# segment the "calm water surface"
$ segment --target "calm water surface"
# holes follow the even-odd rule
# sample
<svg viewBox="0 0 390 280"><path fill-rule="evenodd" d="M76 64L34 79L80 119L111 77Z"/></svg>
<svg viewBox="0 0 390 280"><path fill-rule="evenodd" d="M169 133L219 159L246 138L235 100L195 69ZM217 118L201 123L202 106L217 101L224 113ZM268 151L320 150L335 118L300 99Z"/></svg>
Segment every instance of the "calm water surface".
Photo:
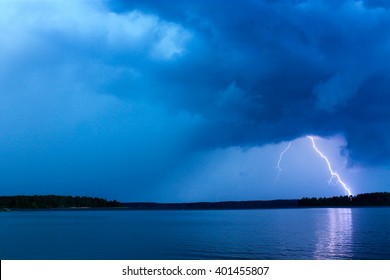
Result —
<svg viewBox="0 0 390 280"><path fill-rule="evenodd" d="M390 208L315 208L309 209L236 210L216 211L117 211L110 210L94 211L34 211L4 212L0 213L0 259L390 259Z"/></svg>

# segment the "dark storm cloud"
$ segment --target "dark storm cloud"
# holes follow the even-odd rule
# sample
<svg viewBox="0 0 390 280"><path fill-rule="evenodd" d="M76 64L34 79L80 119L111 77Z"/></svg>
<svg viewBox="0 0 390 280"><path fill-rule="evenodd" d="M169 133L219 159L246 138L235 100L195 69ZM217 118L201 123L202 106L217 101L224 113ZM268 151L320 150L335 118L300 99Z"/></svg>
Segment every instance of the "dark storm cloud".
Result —
<svg viewBox="0 0 390 280"><path fill-rule="evenodd" d="M324 136L340 133L344 135L348 143L344 150L354 162L369 164L381 163L389 160L390 140L388 107L390 103L389 89L390 15L387 1L223 1L209 1L206 6L202 1L130 1L113 7L119 12L140 8L177 22L193 33L193 38L184 57L179 60L161 67L152 65L151 75L158 77L158 85L165 87L160 99L167 99L179 108L189 110L202 116L204 123L199 129L195 145L214 148L220 146L243 145L256 145L293 139L306 134L316 134Z"/></svg>
<svg viewBox="0 0 390 280"><path fill-rule="evenodd" d="M390 11L388 1L262 1L258 0L236 1L143 1L4 1L0 2L0 121L2 146L0 164L4 174L2 182L17 185L35 183L60 186L106 185L113 182L125 190L129 186L149 186L193 152L236 146L249 147L290 140L309 134L324 136L343 134L347 144L342 151L355 163L372 165L386 163L390 160L389 106L390 96ZM23 178L10 170L28 170Z"/></svg>

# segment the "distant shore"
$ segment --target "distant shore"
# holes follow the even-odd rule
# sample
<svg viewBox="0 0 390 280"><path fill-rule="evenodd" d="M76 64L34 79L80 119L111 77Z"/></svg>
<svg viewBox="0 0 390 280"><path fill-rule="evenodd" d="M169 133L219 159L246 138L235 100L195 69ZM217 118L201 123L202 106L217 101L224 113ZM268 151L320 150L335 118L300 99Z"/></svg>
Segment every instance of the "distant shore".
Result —
<svg viewBox="0 0 390 280"><path fill-rule="evenodd" d="M295 199L290 199L288 200L269 200L239 201L208 202L179 203L151 203L147 202L129 203L123 203L123 206L130 210L214 210L255 209L287 208L297 208L299 200Z"/></svg>
<svg viewBox="0 0 390 280"><path fill-rule="evenodd" d="M325 198L314 198L290 199L268 200L238 201L210 202L180 203L122 203L122 205L127 207L130 210L212 210L257 209L295 208L329 207L390 207L390 193L386 192L377 192L375 193L367 193L354 196L341 196Z"/></svg>
<svg viewBox="0 0 390 280"><path fill-rule="evenodd" d="M49 195L17 195L13 196L0 196L0 209L4 209L1 211L6 211L12 209L71 209L94 208L120 207L123 205L121 203L115 200L110 201L106 199L102 198L93 197L85 196L71 196Z"/></svg>
<svg viewBox="0 0 390 280"><path fill-rule="evenodd" d="M315 198L289 199L267 200L237 201L207 202L177 203L132 202L122 203L115 200L111 201L102 198L71 196L62 196L50 195L44 196L40 195L30 196L0 196L0 212L8 212L18 210L227 210L250 209L267 209L290 208L336 207L390 207L390 193L386 192L371 193L361 194L354 196L342 196L326 198Z"/></svg>

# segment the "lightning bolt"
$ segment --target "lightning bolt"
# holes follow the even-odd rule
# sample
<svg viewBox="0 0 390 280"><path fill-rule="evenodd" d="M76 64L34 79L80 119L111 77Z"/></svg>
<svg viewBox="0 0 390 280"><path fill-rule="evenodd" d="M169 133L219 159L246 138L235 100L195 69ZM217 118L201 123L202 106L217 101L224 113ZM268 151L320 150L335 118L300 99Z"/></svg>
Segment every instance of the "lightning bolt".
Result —
<svg viewBox="0 0 390 280"><path fill-rule="evenodd" d="M348 196L351 196L352 194L350 190L348 185L344 182L342 180L338 173L332 169L332 167L328 159L317 147L313 136L305 136L310 139L312 143L312 145L315 151L323 158L326 163L328 167L328 169L331 175L329 182L330 183L335 179L344 189Z"/></svg>
<svg viewBox="0 0 390 280"><path fill-rule="evenodd" d="M280 165L281 162L283 158L284 154L285 153L289 150L291 146L291 142L289 142L287 147L280 153L279 160L278 160L276 168L278 169L277 177L276 177L275 181L277 181L279 179L281 171L282 171L282 169Z"/></svg>

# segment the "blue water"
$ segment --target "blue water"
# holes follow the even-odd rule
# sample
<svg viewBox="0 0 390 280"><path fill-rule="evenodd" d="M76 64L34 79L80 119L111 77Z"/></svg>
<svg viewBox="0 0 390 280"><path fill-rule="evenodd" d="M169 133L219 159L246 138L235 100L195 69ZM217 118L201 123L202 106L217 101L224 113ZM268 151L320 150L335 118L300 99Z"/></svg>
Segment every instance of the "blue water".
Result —
<svg viewBox="0 0 390 280"><path fill-rule="evenodd" d="M217 211L118 211L109 210L100 211L25 211L0 213L0 259L7 259L310 259L390 259L390 208L313 208L309 209L235 210Z"/></svg>

